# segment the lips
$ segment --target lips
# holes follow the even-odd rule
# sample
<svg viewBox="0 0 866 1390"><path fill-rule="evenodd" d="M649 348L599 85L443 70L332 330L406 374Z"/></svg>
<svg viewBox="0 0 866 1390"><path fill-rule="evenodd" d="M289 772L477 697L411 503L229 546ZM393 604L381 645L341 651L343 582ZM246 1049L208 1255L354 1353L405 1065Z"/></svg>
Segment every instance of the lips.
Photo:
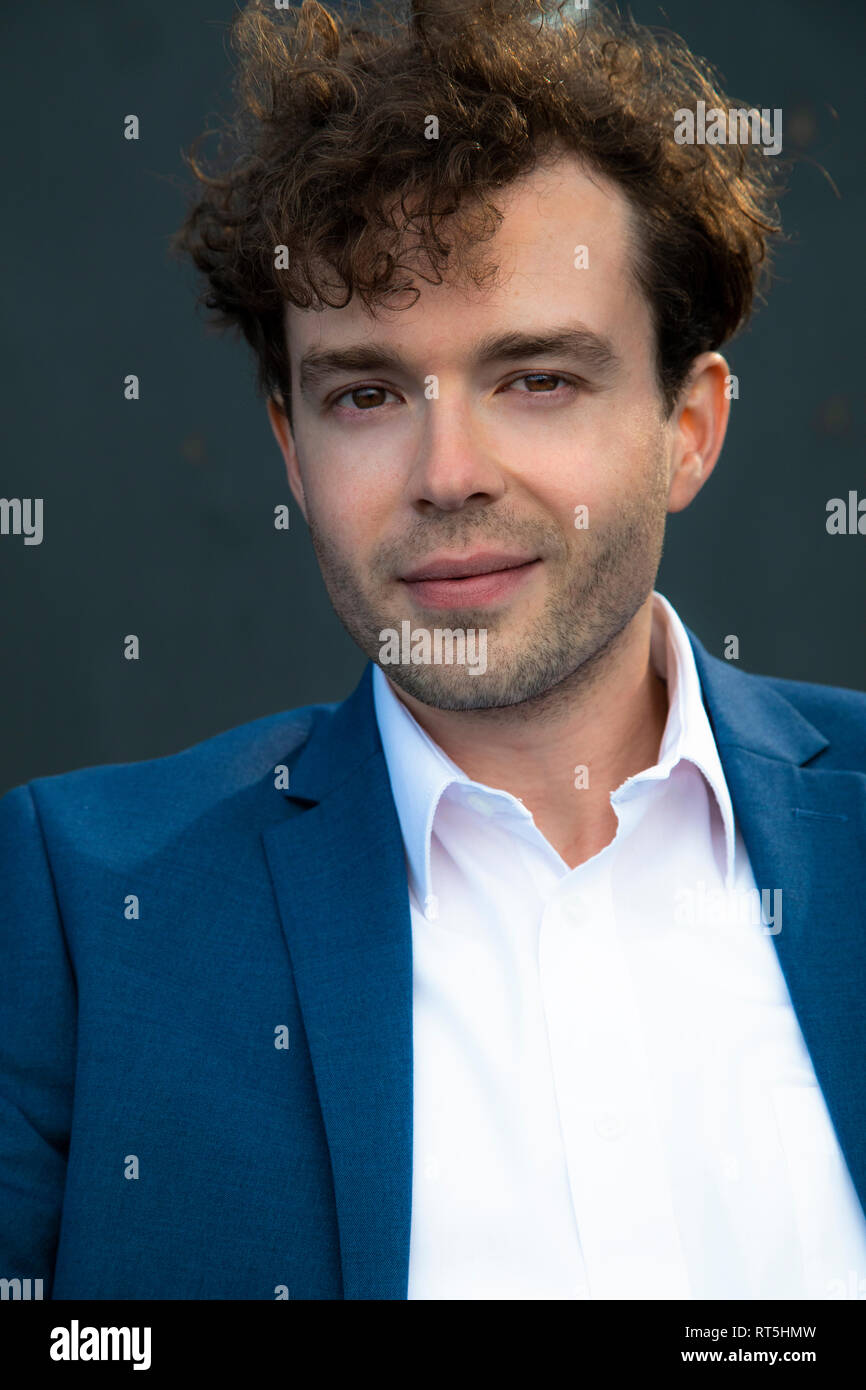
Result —
<svg viewBox="0 0 866 1390"><path fill-rule="evenodd" d="M401 577L407 583L429 580L454 580L519 568L534 561L537 557L506 552L491 551L476 553L466 557L456 557L450 556L432 557Z"/></svg>
<svg viewBox="0 0 866 1390"><path fill-rule="evenodd" d="M447 556L431 557L401 578L414 599L423 608L440 610L477 607L502 602L514 596L541 563L540 558L508 552L486 551L463 557Z"/></svg>

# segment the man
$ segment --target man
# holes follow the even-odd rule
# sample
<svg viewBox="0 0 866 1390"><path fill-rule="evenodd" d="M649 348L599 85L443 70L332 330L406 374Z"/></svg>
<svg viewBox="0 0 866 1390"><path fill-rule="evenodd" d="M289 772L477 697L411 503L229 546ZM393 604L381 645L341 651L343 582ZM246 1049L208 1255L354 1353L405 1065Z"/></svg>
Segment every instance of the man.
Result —
<svg viewBox="0 0 866 1390"><path fill-rule="evenodd" d="M5 964L2 1266L6 1276L43 1277L55 1298L573 1299L837 1297L866 1277L862 870L866 696L748 674L709 654L654 587L667 513L685 509L713 471L725 436L730 372L718 349L746 316L773 223L769 166L760 150L677 143L674 113L699 101L728 105L687 49L609 20L539 24L529 5L496 3L461 11L425 3L400 24L353 28L312 3L286 17L254 5L241 16L243 144L191 211L180 240L209 278L208 302L254 344L273 429L338 615L372 663L346 702L274 715L166 759L37 780L2 801Z"/></svg>

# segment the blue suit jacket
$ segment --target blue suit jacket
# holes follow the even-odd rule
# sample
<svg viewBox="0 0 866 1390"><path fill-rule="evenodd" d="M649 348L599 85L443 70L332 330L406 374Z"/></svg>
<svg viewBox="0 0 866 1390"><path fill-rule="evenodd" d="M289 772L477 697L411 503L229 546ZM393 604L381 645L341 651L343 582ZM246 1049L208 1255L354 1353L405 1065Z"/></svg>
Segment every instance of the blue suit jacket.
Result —
<svg viewBox="0 0 866 1390"><path fill-rule="evenodd" d="M293 1299L406 1299L412 1176L412 949L404 850L374 716L369 666L352 696L341 705L309 707L258 720L171 757L39 779L0 800L0 965L0 1277L42 1278L54 1298L274 1299L282 1285ZM861 1201L866 1207L866 909L866 694L751 675L709 655L689 632L721 760L758 884L783 890L783 930L773 940L819 1080ZM275 766L291 767L289 791L275 790ZM274 1046L281 1026L289 1028L289 1050ZM138 919L124 915L130 894L139 899Z"/></svg>

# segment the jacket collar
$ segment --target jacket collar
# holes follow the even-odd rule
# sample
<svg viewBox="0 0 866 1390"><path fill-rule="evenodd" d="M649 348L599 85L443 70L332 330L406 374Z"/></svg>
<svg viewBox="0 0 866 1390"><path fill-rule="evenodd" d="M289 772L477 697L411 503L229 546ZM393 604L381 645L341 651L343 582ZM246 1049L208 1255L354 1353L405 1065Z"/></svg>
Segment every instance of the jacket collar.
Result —
<svg viewBox="0 0 866 1390"><path fill-rule="evenodd" d="M693 649L704 700L719 749L734 747L761 756L800 766L829 745L829 740L764 678L743 672L733 664L710 655L692 632L686 629Z"/></svg>

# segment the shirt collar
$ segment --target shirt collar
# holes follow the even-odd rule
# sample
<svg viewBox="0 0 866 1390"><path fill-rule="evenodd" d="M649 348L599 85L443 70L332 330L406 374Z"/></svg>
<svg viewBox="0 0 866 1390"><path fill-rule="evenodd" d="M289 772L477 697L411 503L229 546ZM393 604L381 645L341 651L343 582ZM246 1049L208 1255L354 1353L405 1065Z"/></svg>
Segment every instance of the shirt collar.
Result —
<svg viewBox="0 0 866 1390"><path fill-rule="evenodd" d="M669 710L656 766L637 775L643 779L666 777L682 758L693 763L704 776L715 797L723 823L725 838L725 887L730 890L733 883L735 844L735 822L732 802L703 698L693 650L686 629L672 604L656 590L653 594L653 616L650 657L653 668L668 684Z"/></svg>
<svg viewBox="0 0 866 1390"><path fill-rule="evenodd" d="M507 799L528 818L530 814L507 792L473 782L427 734L395 693L380 667L373 665L374 708L408 861L410 880L418 898L427 908L435 902L431 883L430 850L434 818L443 795L453 784L475 787L482 793ZM706 711L703 704L694 656L684 625L666 597L654 591L650 658L655 671L667 681L669 710L656 765L629 778L613 795L639 781L665 779L682 758L692 762L702 773L715 796L723 821L726 845L726 884L729 889L733 881L735 830L732 802Z"/></svg>
<svg viewBox="0 0 866 1390"><path fill-rule="evenodd" d="M430 864L430 849L434 817L442 795L453 783L470 784L470 779L427 734L395 694L380 667L373 665L373 695L375 712L408 861L410 877L416 895L427 911L435 900L432 890Z"/></svg>

